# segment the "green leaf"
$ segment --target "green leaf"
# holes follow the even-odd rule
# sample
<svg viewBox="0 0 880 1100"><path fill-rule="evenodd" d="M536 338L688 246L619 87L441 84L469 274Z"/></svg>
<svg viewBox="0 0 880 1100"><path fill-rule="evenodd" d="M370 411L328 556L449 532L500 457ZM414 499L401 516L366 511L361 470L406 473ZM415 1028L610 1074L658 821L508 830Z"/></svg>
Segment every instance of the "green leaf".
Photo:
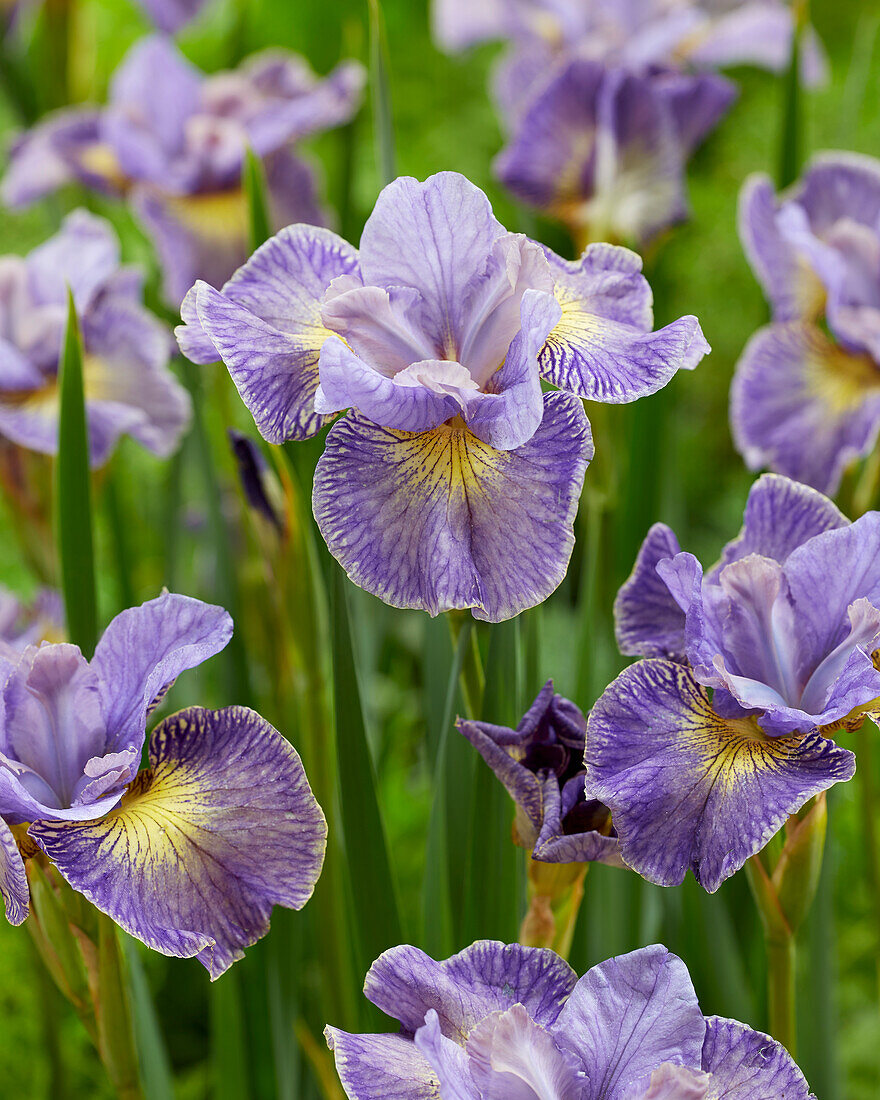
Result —
<svg viewBox="0 0 880 1100"><path fill-rule="evenodd" d="M491 938L511 942L515 940L523 912L524 864L522 852L512 841L511 830L514 811L510 797L496 776L481 758L476 758L471 806L469 847L465 872L464 919L462 929L462 946L479 938ZM487 656L485 683L480 719L514 728L523 714L519 619L492 625Z"/></svg>
<svg viewBox="0 0 880 1100"><path fill-rule="evenodd" d="M136 941L129 936L122 934L128 977L134 1033L144 1091L147 1100L174 1100L173 1078L170 1063L147 979Z"/></svg>
<svg viewBox="0 0 880 1100"><path fill-rule="evenodd" d="M245 1036L245 1015L242 996L237 972L233 969L212 985L211 1010L211 1041L214 1100L249 1100L251 1093L249 1082Z"/></svg>
<svg viewBox="0 0 880 1100"><path fill-rule="evenodd" d="M402 928L398 911L397 896L380 809L376 774L368 743L361 701L361 691L352 642L346 577L340 568L334 568L332 628L333 687L336 728L337 760L343 825L357 941L360 947L360 974L364 972L382 951L402 942Z"/></svg>
<svg viewBox="0 0 880 1100"><path fill-rule="evenodd" d="M249 146L245 152L243 183L247 201L248 215L249 239L251 250L255 251L272 235L265 170L261 161Z"/></svg>
<svg viewBox="0 0 880 1100"><path fill-rule="evenodd" d="M371 96L377 164L383 184L387 186L396 176L396 159L393 111L391 98L389 53L384 19L379 0L367 0L369 11L370 41L370 72Z"/></svg>
<svg viewBox="0 0 880 1100"><path fill-rule="evenodd" d="M789 187L798 177L803 159L803 123L801 107L801 84L800 73L802 22L799 10L802 5L795 4L794 20L795 24L792 39L792 47L789 65L783 77L779 145L779 156L777 172L777 183L780 190Z"/></svg>
<svg viewBox="0 0 880 1100"><path fill-rule="evenodd" d="M55 506L56 534L68 636L71 642L78 645L87 659L92 656L97 640L97 616L91 504L91 485L88 436L83 387L83 353L73 296L68 290L68 315L59 370L59 391L60 397L58 454L55 466Z"/></svg>

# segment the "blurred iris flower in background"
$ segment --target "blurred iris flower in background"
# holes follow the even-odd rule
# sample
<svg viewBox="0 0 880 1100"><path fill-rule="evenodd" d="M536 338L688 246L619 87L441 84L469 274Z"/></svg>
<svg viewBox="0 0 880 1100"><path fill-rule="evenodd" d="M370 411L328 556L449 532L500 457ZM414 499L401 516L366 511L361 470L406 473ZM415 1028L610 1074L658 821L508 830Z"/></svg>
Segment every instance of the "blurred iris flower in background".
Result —
<svg viewBox="0 0 880 1100"><path fill-rule="evenodd" d="M178 339L185 356L202 364L222 358L262 434L271 443L312 436L339 411L351 410L330 432L314 478L313 510L326 544L354 582L394 606L440 611L464 607L490 622L505 619L544 600L562 581L573 546L572 525L593 439L579 398L628 402L660 388L681 368L693 368L708 349L695 317L685 317L652 334L651 294L637 255L602 245L572 264L499 225L483 192L456 173L442 173L422 183L402 177L383 190L363 232L360 251L328 231L293 225L262 246L221 292L198 282L184 301ZM568 392L543 393L541 375Z"/></svg>
<svg viewBox="0 0 880 1100"><path fill-rule="evenodd" d="M23 858L49 859L71 886L145 944L168 955L198 958L215 978L266 932L273 903L299 909L308 899L322 868L326 831L323 815L309 788L300 760L286 740L255 712L239 706L213 712L194 707L165 719L150 734L148 768L140 770L147 716L181 672L199 664L226 646L233 630L230 618L221 608L167 593L139 607L124 611L110 623L89 662L75 645L43 643L0 658L0 888L9 921L17 925L28 917L29 891Z"/></svg>
<svg viewBox="0 0 880 1100"><path fill-rule="evenodd" d="M768 178L756 175L746 182L740 200L740 232L745 250L770 302L773 322L752 336L738 364L731 394L731 424L738 448L752 470L766 466L831 494L837 490L847 465L874 449L880 429L880 160L854 154L828 153L814 159L797 185L777 198Z"/></svg>
<svg viewBox="0 0 880 1100"><path fill-rule="evenodd" d="M289 148L294 141L348 121L359 107L364 77L360 64L344 62L325 79L316 78L303 58L275 50L250 58L237 70L206 76L186 60L169 39L155 35L134 45L113 77L108 105L103 108L73 107L52 114L17 140L0 194L9 206L22 206L72 180L102 192L126 197L154 244L162 266L165 298L175 308L197 277L219 286L247 256L248 227L247 208L241 181L244 158L249 146L265 163L271 217L276 227L299 221L317 224L324 222L312 169Z"/></svg>
<svg viewBox="0 0 880 1100"><path fill-rule="evenodd" d="M64 635L64 613L63 602L59 593L50 589L41 589L30 601L24 601L10 590L0 586L0 656L12 660L26 647L44 640L61 641Z"/></svg>
<svg viewBox="0 0 880 1100"><path fill-rule="evenodd" d="M806 1081L787 1051L770 1037L735 1021L703 1016L685 964L659 944L602 962L579 979L566 962L549 950L482 940L439 964L417 948L404 945L385 952L372 966L364 984L366 998L401 1024L399 1034L350 1034L329 1026L326 1033L346 1095L352 1100L376 1100L386 1097L426 1100L437 1095L463 1100L508 1096L554 1096L587 1100L729 1100L746 1095L752 1100L813 1100Z"/></svg>
<svg viewBox="0 0 880 1100"><path fill-rule="evenodd" d="M689 867L702 886L711 892L765 845L787 819L813 796L854 775L855 758L826 735L857 726L880 706L880 676L876 657L880 627L880 513L871 512L850 524L829 499L805 486L776 475L764 475L750 491L741 535L724 549L720 563L706 573L692 554L682 553L673 532L663 524L654 525L646 538L631 576L617 595L616 612L618 642L623 652L649 657L628 667L604 692L590 714L585 757L589 789L611 809L624 860L647 879L665 886L681 883Z"/></svg>
<svg viewBox="0 0 880 1100"><path fill-rule="evenodd" d="M59 405L58 372L68 308L68 286L73 296L84 340L84 389L92 465L105 464L120 436L127 434L158 455L166 457L176 449L190 421L191 400L167 366L175 345L167 328L142 305L142 273L136 268L121 265L118 238L109 223L82 210L69 214L59 232L24 258L11 255L0 258L0 435L21 447L54 455L57 449Z"/></svg>

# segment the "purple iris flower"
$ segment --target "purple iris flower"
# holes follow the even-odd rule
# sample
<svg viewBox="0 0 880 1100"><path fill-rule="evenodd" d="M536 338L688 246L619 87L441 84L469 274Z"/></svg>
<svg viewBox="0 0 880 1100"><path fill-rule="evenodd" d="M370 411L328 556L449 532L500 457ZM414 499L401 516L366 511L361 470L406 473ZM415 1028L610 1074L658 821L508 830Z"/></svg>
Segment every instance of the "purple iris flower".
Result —
<svg viewBox="0 0 880 1100"><path fill-rule="evenodd" d="M51 589L41 589L30 601L23 601L10 590L0 585L0 657L14 660L24 648L45 639L61 640L64 634L64 609L59 593Z"/></svg>
<svg viewBox="0 0 880 1100"><path fill-rule="evenodd" d="M740 234L750 262L772 305L772 323L759 330L748 343L738 364L731 394L731 421L736 444L750 468L768 467L833 494L848 464L874 448L880 428L880 161L865 156L835 153L815 158L799 183L778 198L769 180L760 176L747 180L740 200Z"/></svg>
<svg viewBox="0 0 880 1100"><path fill-rule="evenodd" d="M611 239L642 244L686 216L686 164L691 153L725 113L735 97L734 85L716 74L687 74L668 69L631 70L586 57L575 57L557 66L523 105L522 82L518 74L507 82L501 99L514 123L510 139L494 163L495 174L516 197L565 222L575 239Z"/></svg>
<svg viewBox="0 0 880 1100"><path fill-rule="evenodd" d="M781 73L789 63L794 22L791 7L782 0L685 0L672 4L663 0L455 0L434 0L434 25L436 37L443 47L455 51L488 39L510 39L518 45L519 61L525 63L527 53L542 52L544 68L559 51L613 62L633 68L649 65L682 65L702 69L749 63ZM809 84L824 80L826 68L824 55L814 33L809 29L804 48L803 77Z"/></svg>
<svg viewBox="0 0 880 1100"><path fill-rule="evenodd" d="M25 448L51 454L57 451L58 419L58 370L68 310L68 286L72 292L82 331L84 351L84 386L92 465L105 463L121 435L127 434L158 455L165 457L175 451L191 417L190 397L167 367L175 344L165 326L142 306L142 275L138 269L120 265L119 243L108 222L80 210L68 216L59 232L24 258L12 255L0 257L0 435Z"/></svg>
<svg viewBox="0 0 880 1100"><path fill-rule="evenodd" d="M314 477L313 508L324 539L353 581L393 606L423 608L433 614L453 608L472 608L479 619L502 620L544 600L563 578L573 544L572 524L585 470L594 448L580 398L624 403L662 387L679 368L693 368L708 348L695 317L685 317L652 334L651 293L635 254L600 244L570 264L521 235L508 233L495 219L485 195L460 175L442 172L423 183L402 177L383 190L365 227L359 251L329 231L295 224L269 240L220 291L198 282L183 303L178 339L185 356L202 364L222 358L264 438L273 443L312 436L342 410L352 410L331 429ZM570 392L542 393L541 377Z"/></svg>
<svg viewBox="0 0 880 1100"><path fill-rule="evenodd" d="M169 593L122 613L110 623L89 662L73 644L29 646L14 660L0 656L0 890L10 922L20 924L28 914L29 894L23 857L41 850L73 888L147 945L170 956L197 957L216 978L267 930L273 903L300 909L308 899L321 870L326 834L324 817L310 790L299 757L285 739L256 713L240 706L213 711L192 707L163 720L150 734L148 768L140 770L147 716L180 672L199 664L226 646L233 626L225 610Z"/></svg>
<svg viewBox="0 0 880 1100"><path fill-rule="evenodd" d="M159 30L172 34L193 20L208 4L210 0L138 0L141 6Z"/></svg>
<svg viewBox="0 0 880 1100"><path fill-rule="evenodd" d="M800 1071L785 1049L770 1037L729 1019L703 1016L684 962L658 944L602 962L580 978L554 951L481 940L449 959L438 963L413 946L400 946L385 952L371 967L365 982L366 998L401 1024L398 1034L350 1034L329 1026L325 1031L346 1096L355 1100L501 1100L736 1100L814 1100Z"/></svg>
<svg viewBox="0 0 880 1100"><path fill-rule="evenodd" d="M515 730L483 722L459 720L456 728L473 744L507 789L516 804L514 836L517 843L530 851L533 859L550 863L577 863L599 861L622 867L609 809L585 793L584 752L587 723L578 706L554 692L552 680L547 682Z"/></svg>
<svg viewBox="0 0 880 1100"><path fill-rule="evenodd" d="M55 113L17 141L2 187L2 197L9 206L25 205L71 179L110 194L125 195L155 245L163 268L165 296L176 307L197 277L219 286L247 256L247 207L241 183L243 160L248 145L265 163L271 216L278 227L295 221L322 222L311 169L290 151L291 142L349 120L359 104L364 73L357 63L343 63L325 79L319 81L300 57L274 51L252 58L235 71L206 76L188 62L169 39L155 35L133 46L114 76L107 107L70 109Z"/></svg>
<svg viewBox="0 0 880 1100"><path fill-rule="evenodd" d="M605 691L590 714L585 757L589 790L611 809L623 859L643 876L664 886L681 883L689 866L702 886L712 892L752 856L812 797L855 774L855 757L826 736L835 730L852 728L880 709L880 513L870 512L851 524L828 499L809 487L776 475L764 475L749 493L741 535L725 547L720 562L706 574L693 555L681 552L672 530L660 523L649 531L631 576L618 593L615 609L618 644L624 653L649 657L628 667Z"/></svg>

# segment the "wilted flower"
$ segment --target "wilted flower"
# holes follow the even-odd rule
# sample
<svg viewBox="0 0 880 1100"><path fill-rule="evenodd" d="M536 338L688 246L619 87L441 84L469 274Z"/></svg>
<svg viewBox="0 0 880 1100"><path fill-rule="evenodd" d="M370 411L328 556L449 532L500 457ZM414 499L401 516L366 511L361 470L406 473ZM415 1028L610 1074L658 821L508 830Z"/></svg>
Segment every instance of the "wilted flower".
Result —
<svg viewBox="0 0 880 1100"><path fill-rule="evenodd" d="M585 470L594 447L579 397L616 402L633 400L664 385L678 368L693 368L708 348L695 318L685 317L652 334L651 294L635 254L599 245L571 264L499 225L484 194L459 175L444 172L423 183L404 177L385 187L364 230L360 252L329 231L293 225L266 243L220 292L198 282L184 301L178 338L184 354L197 363L222 358L263 436L272 443L314 435L339 411L351 410L330 432L315 474L313 510L327 545L355 582L394 606L423 608L432 612L471 607L478 618L501 620L545 599L563 578L573 543L572 523ZM541 393L540 375L571 393Z"/></svg>
<svg viewBox="0 0 880 1100"><path fill-rule="evenodd" d="M142 274L135 268L120 266L119 243L108 222L78 210L66 218L60 232L23 258L11 255L0 258L0 435L25 448L53 454L57 449L59 399L57 377L68 310L68 286L72 292L82 332L84 349L83 378L92 465L104 464L120 436L126 433L153 452L164 457L175 450L190 420L190 398L167 367L174 345L167 328L142 306Z"/></svg>
<svg viewBox="0 0 880 1100"><path fill-rule="evenodd" d="M576 705L554 692L552 680L547 682L515 730L485 722L459 720L456 727L476 748L507 789L516 804L514 835L517 843L530 851L534 860L552 863L583 863L597 860L621 866L608 808L586 796L583 757L587 722Z"/></svg>
<svg viewBox="0 0 880 1100"><path fill-rule="evenodd" d="M516 116L510 141L495 160L495 174L515 196L564 222L576 240L608 239L642 243L686 216L686 164L691 153L727 110L736 94L733 85L715 74L691 75L664 69L632 71L580 56L557 68Z"/></svg>
<svg viewBox="0 0 880 1100"><path fill-rule="evenodd" d="M834 153L815 158L799 183L778 199L768 178L757 176L746 182L740 201L740 235L753 268L771 303L774 322L755 333L739 360L731 396L731 421L737 445L751 469L767 466L829 493L836 491L847 464L874 448L880 428L880 161L862 155Z"/></svg>
<svg viewBox="0 0 880 1100"><path fill-rule="evenodd" d="M283 737L255 712L238 706L211 712L194 706L164 720L151 732L148 768L140 770L147 715L181 671L199 664L227 645L233 626L225 610L168 593L111 621L89 662L73 644L29 645L15 661L0 658L2 722L0 726L0 888L9 921L18 925L28 916L29 892L22 854L37 859L41 850L73 888L147 945L170 956L197 957L215 978L242 955L242 950L266 932L273 903L300 909L310 895L321 870L326 834L325 820L311 793L299 757Z"/></svg>
<svg viewBox="0 0 880 1100"><path fill-rule="evenodd" d="M594 860L623 867L609 809L585 791L584 753L586 720L576 705L554 692L552 681L547 682L515 730L485 722L459 720L456 727L477 749L505 787L517 806L512 839L532 854L528 862L529 907L519 935L520 943L552 947L567 956L574 930L588 864Z"/></svg>
<svg viewBox="0 0 880 1100"><path fill-rule="evenodd" d="M403 946L386 951L372 966L364 983L367 998L402 1025L398 1034L350 1034L328 1026L326 1034L345 1093L352 1100L442 1097L471 1100L501 1097L555 1097L582 1100L726 1100L748 1096L749 1100L813 1100L807 1082L785 1048L768 1036L730 1019L703 1016L684 962L658 944L600 963L579 979L569 965L549 950L482 940L439 964L415 947Z"/></svg>
<svg viewBox="0 0 880 1100"><path fill-rule="evenodd" d="M113 78L108 106L102 109L77 108L55 113L17 141L2 188L3 200L11 205L25 204L72 179L99 190L126 196L155 244L163 267L165 297L176 306L197 277L219 286L247 256L247 208L240 178L247 146L265 161L272 218L278 227L294 221L321 222L311 169L288 149L291 142L350 119L359 101L364 74L357 63L342 64L324 80L318 80L301 58L276 51L254 57L235 70L206 77L190 64L168 39L156 35L134 45Z"/></svg>
<svg viewBox="0 0 880 1100"><path fill-rule="evenodd" d="M880 633L880 513L872 512L850 524L827 498L805 486L775 475L764 475L750 491L741 535L724 549L720 563L704 575L698 560L680 550L672 530L659 523L650 530L630 578L620 590L615 607L618 641L622 652L650 657L629 667L607 688L590 714L585 757L589 789L611 809L624 860L646 878L666 886L681 883L689 866L702 886L712 892L762 847L813 796L854 775L855 758L826 735L859 724L880 705L880 673L874 661Z"/></svg>

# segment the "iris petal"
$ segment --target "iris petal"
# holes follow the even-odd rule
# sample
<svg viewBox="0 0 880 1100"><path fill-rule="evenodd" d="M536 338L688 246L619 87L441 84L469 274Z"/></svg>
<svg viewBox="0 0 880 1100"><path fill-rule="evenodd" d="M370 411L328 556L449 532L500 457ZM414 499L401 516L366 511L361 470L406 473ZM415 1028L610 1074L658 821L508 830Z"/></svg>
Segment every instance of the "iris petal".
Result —
<svg viewBox="0 0 880 1100"><path fill-rule="evenodd" d="M587 782L594 796L610 807L624 860L650 881L665 885L681 884L689 867L705 890L712 892L767 843L788 817L814 795L852 777L855 767L854 755L814 732L801 737L765 738L749 719L724 720L714 712L704 691L685 667L654 658L627 668L604 692L589 717L586 753Z"/></svg>
<svg viewBox="0 0 880 1100"><path fill-rule="evenodd" d="M121 804L102 820L83 824L34 823L28 831L72 886L133 935L161 953L184 957L196 956L215 979L267 931L273 903L301 909L310 896L322 867L327 825L307 781L298 755L283 737L255 713L239 706L213 712L193 707L166 720L153 731L150 742L150 769L140 775Z"/></svg>
<svg viewBox="0 0 880 1100"><path fill-rule="evenodd" d="M331 430L315 476L313 502L316 519L327 545L354 582L394 606L427 609L432 615L451 608L474 608L476 617L499 622L544 599L562 581L573 544L572 524L586 466L592 455L592 438L580 402L564 394L544 395L544 418L529 442L514 451L494 450L455 422L418 434L382 428L353 412Z"/></svg>

